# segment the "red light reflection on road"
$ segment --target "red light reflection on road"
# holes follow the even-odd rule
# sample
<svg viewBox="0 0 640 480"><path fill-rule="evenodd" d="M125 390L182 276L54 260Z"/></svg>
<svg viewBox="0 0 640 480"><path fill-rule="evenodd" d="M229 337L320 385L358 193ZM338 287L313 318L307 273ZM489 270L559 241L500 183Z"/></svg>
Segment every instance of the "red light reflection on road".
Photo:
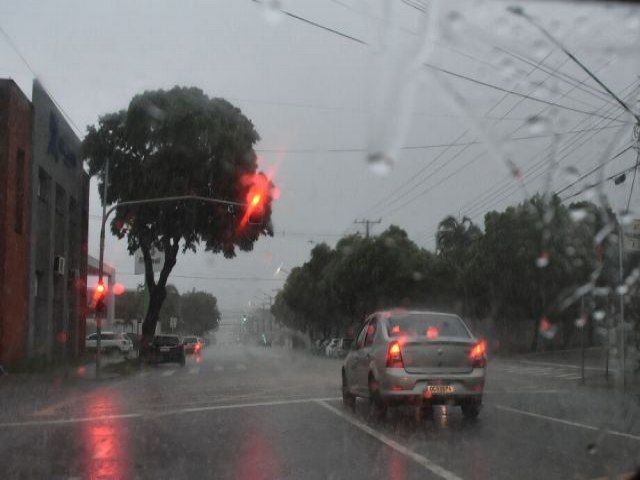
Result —
<svg viewBox="0 0 640 480"><path fill-rule="evenodd" d="M126 424L127 420L115 418L88 422L82 424L81 438L84 449L84 457L82 461L85 467L85 474L83 478L94 479L124 479L132 477L129 450L128 429ZM89 397L84 407L84 415L88 417L115 415L122 413L117 394L108 390L100 390Z"/></svg>
<svg viewBox="0 0 640 480"><path fill-rule="evenodd" d="M272 447L272 441L266 437L263 431L257 428L255 428L249 431L245 431L242 437L243 442L238 447L236 459L236 469L232 478L239 480L251 480L279 478L282 474L281 464Z"/></svg>
<svg viewBox="0 0 640 480"><path fill-rule="evenodd" d="M390 456L391 454L388 464L388 473L387 478L390 480L404 480L406 477L406 469L407 457L395 450L392 450Z"/></svg>

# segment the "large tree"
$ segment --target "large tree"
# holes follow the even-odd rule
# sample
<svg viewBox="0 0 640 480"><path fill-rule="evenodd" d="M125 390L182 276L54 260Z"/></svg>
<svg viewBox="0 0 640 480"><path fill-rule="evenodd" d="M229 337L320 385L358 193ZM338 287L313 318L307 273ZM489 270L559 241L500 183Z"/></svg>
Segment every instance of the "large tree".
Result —
<svg viewBox="0 0 640 480"><path fill-rule="evenodd" d="M148 91L133 98L127 109L102 116L96 126L89 126L83 145L91 175L98 175L99 191L102 198L106 166L109 161L108 197L101 199L108 205L126 201L175 196L193 195L247 204L249 193L259 188L263 213L261 222L247 222L247 211L225 205L189 200L121 207L117 209L111 224L111 232L119 238L127 238L130 255L140 248L144 258L146 282L150 291L149 303L143 323L143 345L147 345L154 333L166 292L167 280L176 263L178 252L195 251L198 244L204 244L206 250L230 258L236 256L236 250L250 251L260 235L273 235L271 219L271 192L274 186L264 175L256 174L257 160L253 147L260 138L252 123L240 110L224 99L210 98L199 89L176 87L170 90ZM165 260L157 279L153 271L151 251L154 247L164 252Z"/></svg>
<svg viewBox="0 0 640 480"><path fill-rule="evenodd" d="M186 334L191 334L202 335L218 328L221 317L217 304L217 298L210 293L193 289L192 291L185 293L181 296L181 308L180 329Z"/></svg>

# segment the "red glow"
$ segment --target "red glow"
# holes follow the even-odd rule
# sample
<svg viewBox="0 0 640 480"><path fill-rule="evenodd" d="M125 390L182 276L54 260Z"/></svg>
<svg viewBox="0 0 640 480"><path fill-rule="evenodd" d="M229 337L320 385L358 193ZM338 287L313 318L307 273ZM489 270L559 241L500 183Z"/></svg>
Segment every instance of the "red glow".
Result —
<svg viewBox="0 0 640 480"><path fill-rule="evenodd" d="M470 351L469 355L472 360L479 360L483 359L486 352L486 340L482 340L475 344Z"/></svg>
<svg viewBox="0 0 640 480"><path fill-rule="evenodd" d="M118 296L123 294L125 292L125 288L123 284L119 283L117 283L113 285L112 290L114 294L114 295Z"/></svg>
<svg viewBox="0 0 640 480"><path fill-rule="evenodd" d="M262 196L259 194L255 194L252 199L251 202L251 206L255 208L256 207L257 207L261 200Z"/></svg>
<svg viewBox="0 0 640 480"><path fill-rule="evenodd" d="M439 332L438 328L434 326L429 326L426 333L427 334L427 338L431 339L435 339L439 336Z"/></svg>
<svg viewBox="0 0 640 480"><path fill-rule="evenodd" d="M400 345L396 340L390 344L387 356L387 361L386 366L392 368L403 368L404 365L401 353L401 349Z"/></svg>
<svg viewBox="0 0 640 480"><path fill-rule="evenodd" d="M398 325L394 325L391 330L391 333L394 334L400 333L400 326Z"/></svg>
<svg viewBox="0 0 640 480"><path fill-rule="evenodd" d="M540 322L540 330L544 332L549 330L551 327L551 323L545 316Z"/></svg>
<svg viewBox="0 0 640 480"><path fill-rule="evenodd" d="M248 224L251 217L255 214L263 213L263 211L270 200L269 196L272 186L270 179L264 173L256 173L258 174L245 175L241 177L240 181L243 187L248 187L245 202L248 205L240 222L240 229Z"/></svg>
<svg viewBox="0 0 640 480"><path fill-rule="evenodd" d="M96 286L94 290L94 299L97 299L102 297L106 292L106 288L103 282L101 280Z"/></svg>
<svg viewBox="0 0 640 480"><path fill-rule="evenodd" d="M431 399L433 395L431 391L428 389L426 389L423 395L425 399Z"/></svg>

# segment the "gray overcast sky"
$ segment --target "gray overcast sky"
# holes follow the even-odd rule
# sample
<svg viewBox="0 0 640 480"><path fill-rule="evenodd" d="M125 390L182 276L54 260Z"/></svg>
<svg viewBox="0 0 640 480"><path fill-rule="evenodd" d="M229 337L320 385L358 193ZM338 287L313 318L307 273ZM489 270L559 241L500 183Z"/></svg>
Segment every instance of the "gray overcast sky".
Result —
<svg viewBox="0 0 640 480"><path fill-rule="evenodd" d="M509 176L505 163L484 144L443 148L408 148L400 151L398 164L385 176L376 175L366 163L366 147L393 142L395 128L403 124L403 112L408 111L406 132L399 128L403 146L414 147L473 141L479 134L425 69L395 79L389 73L404 72L421 40L421 12L406 4L395 0L392 18L382 10L383 0L282 0L279 4L287 11L365 41L367 46L268 9L250 0L178 1L102 1L67 0L55 1L0 1L0 25L81 132L102 114L126 107L132 96L144 90L184 85L201 87L209 96L222 96L237 104L254 123L262 138L257 147L262 168L275 171L274 180L283 193L274 206L275 238L260 239L252 253L241 253L233 261L201 252L180 257L170 280L181 290L196 288L213 292L226 312L247 308L247 302L282 286L285 275L273 276L280 264L286 270L305 261L314 242L335 243L341 234L356 231L355 218L383 218L375 233L393 223L404 227L418 244L432 248L435 226L446 214L469 215L480 223L485 212L523 200L523 189ZM508 2L441 2L433 51L421 59L482 81L574 109L559 109L552 131L590 130L560 138L561 171L553 180L556 191L571 179L560 173L571 164L583 173L597 163L607 142L622 131L618 146L629 145L630 133L616 122L578 112L594 112L617 117L622 113L603 93L587 93L520 62L496 49L505 47L595 87L567 57L521 19L505 12ZM614 9L524 3L525 7L584 60L616 92L626 91L635 107L633 83L637 78L640 20L625 7ZM547 118L549 106L448 76L449 85L465 97L465 110L493 140L521 138L497 143L525 171L544 158L550 139L544 121L525 121L534 115ZM6 40L0 37L0 77L13 77L30 97L32 74ZM133 263L123 243L108 237L106 260L117 267L119 281L132 288L143 279L132 275ZM97 255L99 219L100 206L92 181L89 253ZM543 187L544 165L524 177L529 194ZM629 151L607 169L612 173L634 163L634 153ZM608 191L614 208L626 201L628 186ZM408 109L386 108L381 97L393 105L406 101ZM406 78L415 79L415 95L404 96L414 84ZM379 48L383 38L388 49Z"/></svg>

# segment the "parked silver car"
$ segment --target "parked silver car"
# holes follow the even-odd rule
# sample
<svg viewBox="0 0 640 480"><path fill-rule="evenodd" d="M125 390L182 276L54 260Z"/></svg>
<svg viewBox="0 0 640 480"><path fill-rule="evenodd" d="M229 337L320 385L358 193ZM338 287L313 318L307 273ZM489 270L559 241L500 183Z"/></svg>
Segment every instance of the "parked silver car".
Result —
<svg viewBox="0 0 640 480"><path fill-rule="evenodd" d="M388 406L400 403L411 403L424 410L438 404L452 404L460 406L465 417L474 418L478 415L482 400L487 360L485 342L475 338L461 318L452 314L424 311L409 311L399 310L377 312L368 317L361 328L342 368L342 380L343 402L347 406L354 409L356 397L368 398L374 414L379 417L383 417Z"/></svg>

